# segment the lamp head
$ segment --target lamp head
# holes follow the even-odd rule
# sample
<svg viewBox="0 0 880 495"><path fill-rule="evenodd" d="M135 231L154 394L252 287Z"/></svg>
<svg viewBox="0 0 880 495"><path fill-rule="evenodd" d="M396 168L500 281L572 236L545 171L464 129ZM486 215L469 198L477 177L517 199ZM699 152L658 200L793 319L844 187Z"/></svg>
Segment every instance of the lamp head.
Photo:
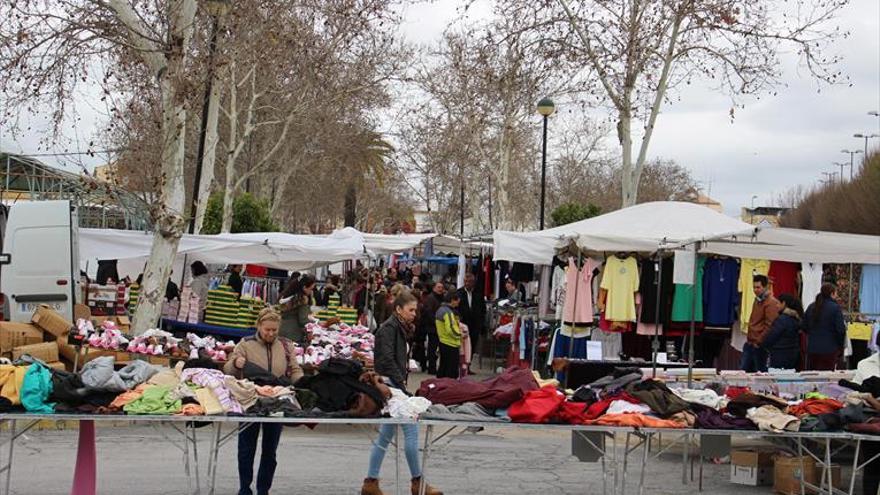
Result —
<svg viewBox="0 0 880 495"><path fill-rule="evenodd" d="M539 114L545 117L549 116L555 112L555 105L553 101L548 97L544 97L539 101L537 106L537 110Z"/></svg>

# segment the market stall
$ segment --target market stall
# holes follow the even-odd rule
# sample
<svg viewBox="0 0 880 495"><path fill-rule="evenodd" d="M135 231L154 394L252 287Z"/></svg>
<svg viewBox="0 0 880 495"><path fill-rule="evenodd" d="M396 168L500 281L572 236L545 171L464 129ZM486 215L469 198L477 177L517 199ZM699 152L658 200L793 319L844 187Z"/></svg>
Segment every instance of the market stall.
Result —
<svg viewBox="0 0 880 495"><path fill-rule="evenodd" d="M802 297L805 306L814 299L823 279L822 263L866 263L860 288L865 294L860 307L849 308L855 313L850 338L869 341L880 312L880 277L873 276L880 264L880 237L774 228L756 228L696 204L669 202L646 203L557 228L536 232L495 232L496 259L547 265L559 254L569 258L568 267L556 267L552 281L543 290L550 288L557 303L557 318L594 328L610 322L615 333L603 343L613 356L619 352L656 361L657 354L668 350L658 348L658 336L676 344L669 352L711 365L727 341L740 351L752 302L751 279L753 274L769 275L775 294L788 293ZM613 308L603 315L604 298L623 292L628 309L622 313ZM585 347L576 337L565 340L578 345L557 357L584 357ZM626 271L630 277L614 277L606 284L609 263L614 264L614 273ZM575 265L583 280L576 284L570 278ZM655 340L648 346L645 337Z"/></svg>

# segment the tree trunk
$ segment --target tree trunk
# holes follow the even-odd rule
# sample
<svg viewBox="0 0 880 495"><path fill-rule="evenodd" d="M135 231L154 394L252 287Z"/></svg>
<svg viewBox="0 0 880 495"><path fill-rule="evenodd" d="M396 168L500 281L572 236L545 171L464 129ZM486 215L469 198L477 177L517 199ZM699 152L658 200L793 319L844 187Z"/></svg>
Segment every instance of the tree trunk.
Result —
<svg viewBox="0 0 880 495"><path fill-rule="evenodd" d="M344 226L349 227L354 227L356 223L357 207L357 188L355 183L351 181L346 191L344 201Z"/></svg>
<svg viewBox="0 0 880 495"><path fill-rule="evenodd" d="M622 150L621 186L621 206L624 208L635 205L637 201L637 197L639 178L635 173L632 158L632 136L631 131L632 119L630 113L626 110L619 111L618 131L618 135Z"/></svg>
<svg viewBox="0 0 880 495"><path fill-rule="evenodd" d="M227 166L227 174L226 187L224 188L222 218L221 233L230 233L232 228L233 220L234 190L230 173Z"/></svg>
<svg viewBox="0 0 880 495"><path fill-rule="evenodd" d="M182 80L186 49L193 30L192 21L195 15L195 2L183 1L174 5L178 9L171 17L177 22L172 22L171 45L167 55L167 67L161 76L162 121L163 147L161 154L162 181L159 202L153 208L155 234L151 254L144 273L144 284L133 324L134 335L140 335L159 322L166 288L174 258L187 223L184 217L185 200L184 168L187 109Z"/></svg>
<svg viewBox="0 0 880 495"><path fill-rule="evenodd" d="M208 201L215 176L216 158L216 151L219 140L218 126L219 120L219 109L221 93L220 85L215 82L212 86L208 102L209 106L206 125L205 148L202 164L202 173L198 191L198 202L196 206L196 216L194 233L199 234L202 228Z"/></svg>

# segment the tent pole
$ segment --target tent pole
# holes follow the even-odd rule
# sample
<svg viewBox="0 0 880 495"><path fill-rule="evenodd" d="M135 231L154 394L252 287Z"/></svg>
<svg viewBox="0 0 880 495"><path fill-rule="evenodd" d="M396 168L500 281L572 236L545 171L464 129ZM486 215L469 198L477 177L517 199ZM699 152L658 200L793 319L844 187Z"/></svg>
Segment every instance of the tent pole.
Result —
<svg viewBox="0 0 880 495"><path fill-rule="evenodd" d="M662 291L662 250L658 250L656 254L657 258L655 266L657 293L656 292L655 318L654 322L656 326L652 344L652 378L656 378L657 364L657 356L660 348L659 339L657 328L660 324L661 293Z"/></svg>
<svg viewBox="0 0 880 495"><path fill-rule="evenodd" d="M692 300L691 317L689 336L688 363L688 377L687 381L688 389L692 387L693 370L694 360L694 343L696 311L697 289L698 263L698 255L700 247L700 243L698 240L694 245L694 260L692 286L693 294Z"/></svg>
<svg viewBox="0 0 880 495"><path fill-rule="evenodd" d="M573 310L571 325L571 334L569 337L569 349L567 355L568 359L571 360L574 350L574 343L576 328L574 318L574 314L576 314L576 308L578 301L578 292L580 272L583 259L583 253L578 246L578 262L575 268L576 272L574 293L574 297L572 306ZM566 369L565 378L565 388L568 388L570 372L570 361L569 365ZM560 329L560 333L562 333L565 327L565 312L563 307L562 327Z"/></svg>
<svg viewBox="0 0 880 495"><path fill-rule="evenodd" d="M183 269L181 270L181 274L180 289L182 290L184 285L185 275L188 259L188 255L189 254L185 253L183 263ZM173 261L172 264L173 266Z"/></svg>

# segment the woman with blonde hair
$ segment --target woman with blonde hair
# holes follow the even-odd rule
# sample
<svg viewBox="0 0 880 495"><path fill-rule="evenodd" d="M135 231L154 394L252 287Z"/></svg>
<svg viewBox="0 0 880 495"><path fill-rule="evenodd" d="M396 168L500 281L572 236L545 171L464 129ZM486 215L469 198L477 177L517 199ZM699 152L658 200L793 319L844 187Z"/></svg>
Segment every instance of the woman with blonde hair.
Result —
<svg viewBox="0 0 880 495"><path fill-rule="evenodd" d="M295 344L289 340L278 335L282 316L272 308L265 308L258 315L255 335L242 339L236 346L224 367L224 373L243 379L243 370L248 365L259 367L277 377L287 379L294 383L303 376L303 372L296 360ZM239 495L252 495L253 467L256 454L257 443L261 428L263 433L261 456L256 486L258 495L269 494L277 465L276 454L282 431L282 425L275 423L254 423L239 428L238 443L238 465L240 484Z"/></svg>

